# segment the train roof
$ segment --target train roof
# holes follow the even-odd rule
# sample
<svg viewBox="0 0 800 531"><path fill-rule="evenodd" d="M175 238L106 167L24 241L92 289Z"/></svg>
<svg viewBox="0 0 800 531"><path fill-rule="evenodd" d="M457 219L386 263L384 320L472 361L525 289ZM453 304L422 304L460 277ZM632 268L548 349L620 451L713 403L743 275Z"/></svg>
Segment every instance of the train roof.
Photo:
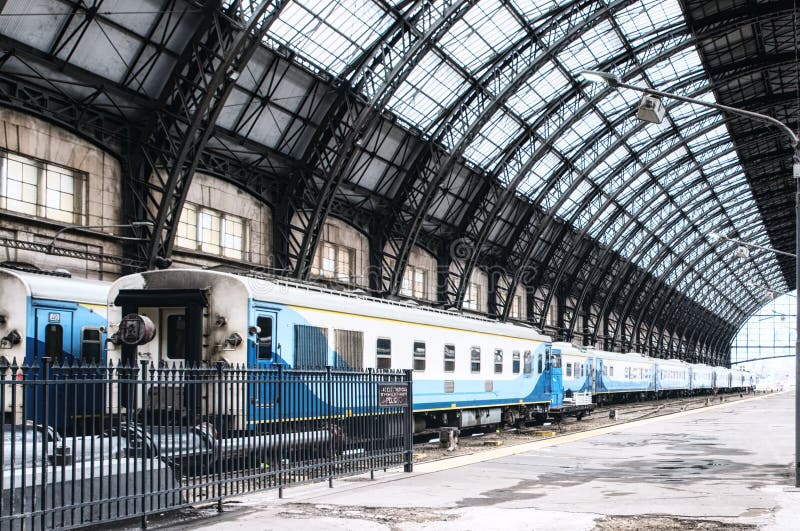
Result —
<svg viewBox="0 0 800 531"><path fill-rule="evenodd" d="M0 268L0 281L7 280L12 280L23 284L29 296L39 299L54 300L103 305L107 303L108 294L111 284L110 282L75 278L60 276L44 273L38 273Z"/></svg>
<svg viewBox="0 0 800 531"><path fill-rule="evenodd" d="M224 272L195 269L168 269L139 273L121 278L116 282L109 297L116 297L116 289L125 289L132 286L147 286L149 278L191 275L197 278L190 284L199 287L213 287L214 278L237 279L247 290L252 300L334 311L454 328L547 342L552 339L532 327L496 321L492 319L428 307L405 302L382 299L358 293L328 289L315 285L290 281L279 278L234 274ZM190 287L185 277L175 283L185 288ZM156 284L164 285L163 281Z"/></svg>

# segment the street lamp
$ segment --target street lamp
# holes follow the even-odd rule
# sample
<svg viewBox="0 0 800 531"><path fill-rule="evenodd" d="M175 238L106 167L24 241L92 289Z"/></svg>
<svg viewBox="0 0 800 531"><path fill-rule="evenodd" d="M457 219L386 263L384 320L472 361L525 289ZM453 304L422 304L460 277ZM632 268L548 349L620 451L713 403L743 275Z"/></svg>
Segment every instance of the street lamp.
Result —
<svg viewBox="0 0 800 531"><path fill-rule="evenodd" d="M48 253L52 255L57 238L63 233L70 230L79 230L93 228L98 229L127 227L133 228L146 227L153 227L155 223L148 221L135 221L125 224L97 225L81 225L64 227L58 230L54 235L48 247ZM141 238L135 237L115 236L116 238L124 240L141 240Z"/></svg>
<svg viewBox="0 0 800 531"><path fill-rule="evenodd" d="M717 110L723 112L746 117L756 121L765 123L779 128L790 140L793 151L793 175L796 184L795 199L795 254L780 253L795 257L795 288L800 291L800 265L796 258L800 251L800 141L791 128L774 118L762 114L665 92L645 87L639 87L625 83L616 75L599 71L584 71L580 73L586 80L594 82L604 82L612 88L623 88L648 95L672 99ZM800 488L800 334L795 340L795 376L796 380L795 403L795 487ZM657 123L663 118L663 107L652 98L644 98L640 103L637 115L641 119ZM800 330L800 297L796 297L796 327Z"/></svg>

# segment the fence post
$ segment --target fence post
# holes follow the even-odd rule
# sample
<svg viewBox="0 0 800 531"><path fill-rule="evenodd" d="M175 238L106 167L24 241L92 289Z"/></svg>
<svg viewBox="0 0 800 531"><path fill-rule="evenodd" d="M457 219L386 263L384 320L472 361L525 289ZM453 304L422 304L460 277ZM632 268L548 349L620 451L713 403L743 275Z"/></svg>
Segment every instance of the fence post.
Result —
<svg viewBox="0 0 800 531"><path fill-rule="evenodd" d="M278 391L274 401L278 419L277 457L276 455L278 486L279 499L283 499L283 485L284 481L283 474L283 456L284 418L284 401L283 397L284 387L284 375L283 364L279 362L277 374L278 384Z"/></svg>
<svg viewBox="0 0 800 531"><path fill-rule="evenodd" d="M48 443L49 426L48 385L47 381L49 377L50 361L50 357L45 356L41 358L41 373L43 424L44 431L43 435L42 468L42 479L40 488L41 496L41 500L40 504L41 510L41 530L46 529L47 485ZM33 412L34 420L38 412ZM33 430L37 430L37 426L34 425ZM36 392L36 387L34 384L34 392ZM52 446L55 447L55 439ZM55 489L55 482L52 488ZM24 509L24 500L22 506ZM54 426L54 433L56 431Z"/></svg>
<svg viewBox="0 0 800 531"><path fill-rule="evenodd" d="M332 405L333 395L332 389L333 387L331 365L326 365L326 393L327 397L326 401L327 405L327 423L330 434L329 441L328 464L328 477L329 488L333 488L333 474L334 452L333 437L334 439L333 418L333 409Z"/></svg>
<svg viewBox="0 0 800 531"><path fill-rule="evenodd" d="M224 372L223 370L224 362L220 361L216 362L217 370L217 434L217 493L218 497L217 510L219 513L223 512L223 501L222 496L223 474L222 444L223 438L223 394L225 386L223 381L224 377Z"/></svg>
<svg viewBox="0 0 800 531"><path fill-rule="evenodd" d="M406 439L406 462L404 468L404 472L410 473L413 472L413 434L414 430L413 407L413 380L413 370L409 369L404 370L407 386L407 403L406 407L407 423L406 428L407 432Z"/></svg>
<svg viewBox="0 0 800 531"><path fill-rule="evenodd" d="M141 482L142 508L141 525L141 529L147 529L147 496L148 490L146 485L147 475L147 465L149 450L147 443L148 426L147 407L147 378L148 360L140 360L141 399L142 413L142 441L143 449L142 453Z"/></svg>

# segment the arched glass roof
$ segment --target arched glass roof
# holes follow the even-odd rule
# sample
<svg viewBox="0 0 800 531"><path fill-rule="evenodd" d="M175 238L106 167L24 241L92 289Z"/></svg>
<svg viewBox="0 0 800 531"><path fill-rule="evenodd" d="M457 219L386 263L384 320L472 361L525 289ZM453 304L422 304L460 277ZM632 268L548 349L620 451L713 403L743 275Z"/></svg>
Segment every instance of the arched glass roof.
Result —
<svg viewBox="0 0 800 531"><path fill-rule="evenodd" d="M724 120L718 112L666 100L667 117L660 125L641 123L633 114L640 95L630 90L614 90L584 82L578 75L582 69L597 69L615 73L627 82L714 102L716 98L678 0L578 2L480 0L476 2L422 1L397 4L375 0L294 0L284 8L266 36L267 45L291 50L307 67L351 82L376 101L405 125L461 157L479 171L491 174L518 194L667 282L715 312L743 297L755 300L752 279L786 291L777 260L771 254L738 265L730 260L731 244L710 247L705 237L710 232L732 233L750 242L766 246L771 243ZM385 55L417 54L409 71L398 79L383 70L385 62L364 63L378 50ZM362 84L365 76L383 80L383 84Z"/></svg>

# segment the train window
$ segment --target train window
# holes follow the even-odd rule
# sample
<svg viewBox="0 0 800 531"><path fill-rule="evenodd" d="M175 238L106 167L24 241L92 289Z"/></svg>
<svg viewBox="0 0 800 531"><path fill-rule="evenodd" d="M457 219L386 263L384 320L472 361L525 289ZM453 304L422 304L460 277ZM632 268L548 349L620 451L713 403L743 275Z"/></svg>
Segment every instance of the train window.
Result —
<svg viewBox="0 0 800 531"><path fill-rule="evenodd" d="M444 344L444 372L454 372L455 368L455 346L451 344Z"/></svg>
<svg viewBox="0 0 800 531"><path fill-rule="evenodd" d="M608 367L608 375L611 377L615 376L614 375L614 369L613 365Z"/></svg>
<svg viewBox="0 0 800 531"><path fill-rule="evenodd" d="M557 368L561 368L561 355L559 354L552 354L551 359L552 368L557 369Z"/></svg>
<svg viewBox="0 0 800 531"><path fill-rule="evenodd" d="M295 345L294 364L295 368L317 368L327 366L327 358L328 332L327 328L305 325L294 325Z"/></svg>
<svg viewBox="0 0 800 531"><path fill-rule="evenodd" d="M85 364L100 364L102 359L101 340L101 333L98 327L85 327L82 329L81 342L81 361Z"/></svg>
<svg viewBox="0 0 800 531"><path fill-rule="evenodd" d="M567 377L571 377L572 375L572 363L567 363L566 365L566 369L565 376Z"/></svg>
<svg viewBox="0 0 800 531"><path fill-rule="evenodd" d="M341 369L363 369L363 351L364 347L363 338L363 332L359 331L341 330L334 330L336 354L335 367Z"/></svg>
<svg viewBox="0 0 800 531"><path fill-rule="evenodd" d="M475 373L479 373L481 369L481 352L480 347L474 346L471 349L471 356L470 354L471 362L471 372Z"/></svg>
<svg viewBox="0 0 800 531"><path fill-rule="evenodd" d="M494 354L494 373L498 374L503 372L503 353L502 349L495 349Z"/></svg>
<svg viewBox="0 0 800 531"><path fill-rule="evenodd" d="M604 375L608 375L608 366L605 366L605 364L602 368L602 374Z"/></svg>
<svg viewBox="0 0 800 531"><path fill-rule="evenodd" d="M185 315L168 315L166 323L167 330L166 337L167 358L176 359L185 359L186 355L185 343L186 341L186 332L185 334L186 324Z"/></svg>
<svg viewBox="0 0 800 531"><path fill-rule="evenodd" d="M376 369L391 369L391 339L387 338L377 338L376 349L377 360Z"/></svg>
<svg viewBox="0 0 800 531"><path fill-rule="evenodd" d="M520 352L518 351L513 351L512 354L512 373L517 374L519 374L520 370Z"/></svg>
<svg viewBox="0 0 800 531"><path fill-rule="evenodd" d="M523 366L523 370L524 374L531 374L533 367L533 361L532 352L528 350L524 351Z"/></svg>
<svg viewBox="0 0 800 531"><path fill-rule="evenodd" d="M424 371L426 367L426 346L425 342L419 341L415 341L413 344L413 370L418 371Z"/></svg>
<svg viewBox="0 0 800 531"><path fill-rule="evenodd" d="M543 370L543 357L542 353L538 353L537 369L537 373L541 374Z"/></svg>
<svg viewBox="0 0 800 531"><path fill-rule="evenodd" d="M583 377L585 376L585 368L583 364L580 364L580 376Z"/></svg>
<svg viewBox="0 0 800 531"><path fill-rule="evenodd" d="M48 324L45 328L45 356L50 357L50 364L61 364L63 355L63 329L61 325L55 324Z"/></svg>
<svg viewBox="0 0 800 531"><path fill-rule="evenodd" d="M258 333L257 342L257 358L260 360L271 360L273 355L272 319L271 317L262 317L257 317L257 325L260 330Z"/></svg>

